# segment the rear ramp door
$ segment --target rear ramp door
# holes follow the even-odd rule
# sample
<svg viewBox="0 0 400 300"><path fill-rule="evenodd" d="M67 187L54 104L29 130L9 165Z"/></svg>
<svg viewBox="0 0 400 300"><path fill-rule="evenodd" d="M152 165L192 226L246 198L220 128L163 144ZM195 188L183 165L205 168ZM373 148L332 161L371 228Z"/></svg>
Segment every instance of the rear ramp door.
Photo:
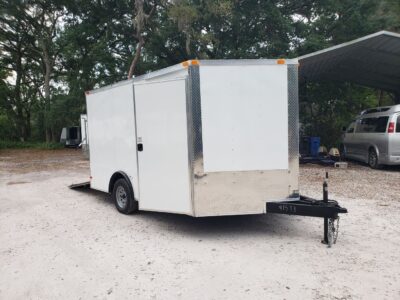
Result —
<svg viewBox="0 0 400 300"><path fill-rule="evenodd" d="M288 74L286 65L207 65L200 68L201 85L201 102L204 172L229 172L267 170L288 170Z"/></svg>

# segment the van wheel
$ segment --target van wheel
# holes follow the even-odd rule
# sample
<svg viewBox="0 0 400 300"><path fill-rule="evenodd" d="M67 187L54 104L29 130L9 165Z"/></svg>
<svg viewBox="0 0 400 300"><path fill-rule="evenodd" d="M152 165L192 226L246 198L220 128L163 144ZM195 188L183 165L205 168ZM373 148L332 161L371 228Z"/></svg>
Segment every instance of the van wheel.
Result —
<svg viewBox="0 0 400 300"><path fill-rule="evenodd" d="M112 197L116 207L118 211L124 214L130 214L137 211L138 209L138 202L134 200L133 194L126 180L122 178L116 181L113 187Z"/></svg>
<svg viewBox="0 0 400 300"><path fill-rule="evenodd" d="M369 152L368 163L371 168L375 169L379 169L380 167L378 160L378 156L375 150L373 149L372 148Z"/></svg>

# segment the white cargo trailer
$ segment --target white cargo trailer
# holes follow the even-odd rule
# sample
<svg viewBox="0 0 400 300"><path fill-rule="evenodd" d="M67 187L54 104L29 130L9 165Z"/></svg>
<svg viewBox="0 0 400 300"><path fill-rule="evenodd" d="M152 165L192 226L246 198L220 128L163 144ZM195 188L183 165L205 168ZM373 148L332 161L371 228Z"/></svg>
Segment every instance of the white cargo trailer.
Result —
<svg viewBox="0 0 400 300"><path fill-rule="evenodd" d="M297 60L194 60L86 93L90 150L91 189L112 193L118 209L126 214L138 210L167 212L199 216L209 216L265 213L267 201L298 197L298 115Z"/></svg>

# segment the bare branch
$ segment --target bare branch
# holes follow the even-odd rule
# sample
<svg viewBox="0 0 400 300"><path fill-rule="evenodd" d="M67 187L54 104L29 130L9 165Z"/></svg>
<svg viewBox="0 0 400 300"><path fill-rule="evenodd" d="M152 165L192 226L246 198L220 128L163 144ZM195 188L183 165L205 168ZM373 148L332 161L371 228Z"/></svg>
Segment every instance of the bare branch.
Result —
<svg viewBox="0 0 400 300"><path fill-rule="evenodd" d="M136 18L135 16L134 22L136 29L133 35L138 41L136 48L135 54L130 65L128 73L128 79L132 78L141 55L142 49L145 43L145 40L143 36L143 32L145 25L154 13L156 10L157 2L155 1L149 13L147 15L144 11L144 0L135 0Z"/></svg>

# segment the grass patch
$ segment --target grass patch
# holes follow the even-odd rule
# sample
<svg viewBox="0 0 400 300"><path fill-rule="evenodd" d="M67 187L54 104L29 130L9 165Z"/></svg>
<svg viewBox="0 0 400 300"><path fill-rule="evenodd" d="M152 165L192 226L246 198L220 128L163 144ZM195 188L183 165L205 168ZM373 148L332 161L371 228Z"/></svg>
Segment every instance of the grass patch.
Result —
<svg viewBox="0 0 400 300"><path fill-rule="evenodd" d="M54 142L49 143L43 142L29 142L9 141L0 141L0 149L52 149L50 150L64 148L63 144Z"/></svg>

